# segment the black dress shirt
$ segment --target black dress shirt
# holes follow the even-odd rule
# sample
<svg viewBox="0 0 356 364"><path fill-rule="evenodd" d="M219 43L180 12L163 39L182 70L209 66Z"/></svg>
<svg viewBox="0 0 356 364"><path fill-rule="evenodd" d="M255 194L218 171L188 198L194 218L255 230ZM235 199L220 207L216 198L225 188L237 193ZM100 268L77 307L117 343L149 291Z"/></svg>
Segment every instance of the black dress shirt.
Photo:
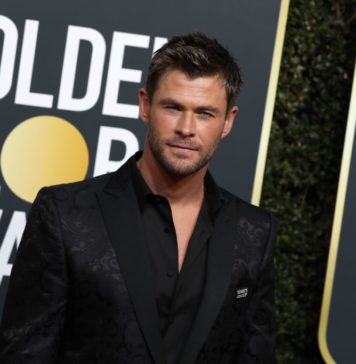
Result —
<svg viewBox="0 0 356 364"><path fill-rule="evenodd" d="M168 201L165 197L154 194L147 185L137 168L134 161L131 166L133 186L136 194L143 221L150 260L155 280L155 291L157 309L160 322L160 329L163 340L167 363L172 364L179 364L179 357L199 306L203 293L206 275L206 270L208 246L208 242L214 227L214 215L222 204L216 185L209 175L205 182L205 195L187 250L180 272L178 270L178 249L171 209Z"/></svg>

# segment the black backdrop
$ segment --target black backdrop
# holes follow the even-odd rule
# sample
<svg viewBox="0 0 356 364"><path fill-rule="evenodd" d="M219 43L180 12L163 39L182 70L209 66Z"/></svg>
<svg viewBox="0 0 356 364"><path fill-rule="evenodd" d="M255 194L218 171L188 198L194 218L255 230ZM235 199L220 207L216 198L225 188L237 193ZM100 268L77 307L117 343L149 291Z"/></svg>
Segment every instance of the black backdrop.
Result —
<svg viewBox="0 0 356 364"><path fill-rule="evenodd" d="M89 152L89 163L85 178L117 168L132 151L142 146L145 130L137 115L137 89L146 79L146 70L155 47L174 34L190 31L200 31L216 38L229 49L241 65L245 84L238 101L240 111L232 133L224 142L211 164L211 171L219 183L234 193L247 200L251 199L266 105L278 19L281 4L279 0L262 1L254 0L225 0L222 5L213 0L149 1L132 0L127 2L86 0L51 2L40 0L25 2L17 0L2 0L0 6L0 120L0 146L4 146L17 126L29 119L49 115L65 120L77 128ZM30 179L21 178L19 187L9 180L8 174L21 175L21 159L25 152L16 142L17 163L6 155L5 147L1 149L0 200L0 317L11 267L24 226L31 199L24 199L18 191L21 186L27 189ZM47 135L45 130L37 136L40 143ZM68 145L69 151L75 155L77 145ZM116 140L105 140L104 136L116 135ZM131 105L127 115L122 104ZM36 136L31 135L31 143L36 144ZM66 61L68 68L65 72L62 66ZM109 145L109 149L105 151L103 145ZM71 80L75 85L70 88ZM71 79L70 70L74 72Z"/></svg>

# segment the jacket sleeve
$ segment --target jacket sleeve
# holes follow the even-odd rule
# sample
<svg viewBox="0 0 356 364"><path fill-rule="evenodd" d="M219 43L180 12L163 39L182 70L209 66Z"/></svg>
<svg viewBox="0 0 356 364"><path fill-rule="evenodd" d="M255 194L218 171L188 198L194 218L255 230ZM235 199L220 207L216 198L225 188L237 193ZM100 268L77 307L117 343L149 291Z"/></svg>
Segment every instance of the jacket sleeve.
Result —
<svg viewBox="0 0 356 364"><path fill-rule="evenodd" d="M276 362L275 355L275 338L276 334L275 317L274 286L274 251L276 235L276 225L271 215L269 232L263 257L261 262L255 291L246 314L245 326L243 330L243 342L236 358L235 362L239 364L273 364Z"/></svg>
<svg viewBox="0 0 356 364"><path fill-rule="evenodd" d="M30 211L28 221L19 248L11 274L7 296L4 309L2 324L0 328L0 364L33 364L52 364L57 363L59 341L64 319L67 297L65 254L62 243L59 220L51 190L46 188L40 191Z"/></svg>

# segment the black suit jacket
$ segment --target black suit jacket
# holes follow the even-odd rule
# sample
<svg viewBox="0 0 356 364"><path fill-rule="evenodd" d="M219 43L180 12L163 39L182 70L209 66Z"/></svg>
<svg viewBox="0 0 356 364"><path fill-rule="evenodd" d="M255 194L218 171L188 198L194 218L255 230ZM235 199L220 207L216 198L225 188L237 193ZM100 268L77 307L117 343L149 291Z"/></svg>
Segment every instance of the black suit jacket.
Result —
<svg viewBox="0 0 356 364"><path fill-rule="evenodd" d="M82 182L42 189L33 204L12 272L0 335L0 364L70 364L164 363L163 347L159 329L152 277L141 219L130 177L129 166L127 162L119 171ZM217 216L213 235L209 241L207 274L204 295L180 360L181 364L206 363L274 363L274 335L273 248L275 228L270 214L239 199L221 189L224 203Z"/></svg>

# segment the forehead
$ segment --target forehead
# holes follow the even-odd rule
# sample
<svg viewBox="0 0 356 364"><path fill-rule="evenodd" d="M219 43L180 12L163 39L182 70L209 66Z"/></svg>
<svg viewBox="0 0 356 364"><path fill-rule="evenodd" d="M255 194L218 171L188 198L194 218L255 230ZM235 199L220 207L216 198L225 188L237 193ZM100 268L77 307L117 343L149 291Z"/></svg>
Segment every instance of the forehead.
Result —
<svg viewBox="0 0 356 364"><path fill-rule="evenodd" d="M179 70L167 70L160 78L157 84L156 90L153 96L153 99L163 97L178 98L204 101L202 100L218 103L223 103L226 107L226 94L225 85L222 79L217 75L195 77L191 77L185 73Z"/></svg>

